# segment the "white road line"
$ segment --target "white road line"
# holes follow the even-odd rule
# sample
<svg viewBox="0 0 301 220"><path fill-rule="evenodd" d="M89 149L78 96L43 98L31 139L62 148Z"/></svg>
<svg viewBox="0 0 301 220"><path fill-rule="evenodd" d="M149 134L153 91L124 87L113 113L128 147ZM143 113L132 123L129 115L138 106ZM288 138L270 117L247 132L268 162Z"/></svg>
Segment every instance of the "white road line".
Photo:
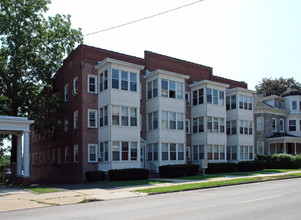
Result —
<svg viewBox="0 0 301 220"><path fill-rule="evenodd" d="M260 198L252 200L251 200L240 202L237 203L241 204L253 202L256 202L257 201L270 199L279 197L283 196L282 193L281 195L277 195L269 197Z"/></svg>

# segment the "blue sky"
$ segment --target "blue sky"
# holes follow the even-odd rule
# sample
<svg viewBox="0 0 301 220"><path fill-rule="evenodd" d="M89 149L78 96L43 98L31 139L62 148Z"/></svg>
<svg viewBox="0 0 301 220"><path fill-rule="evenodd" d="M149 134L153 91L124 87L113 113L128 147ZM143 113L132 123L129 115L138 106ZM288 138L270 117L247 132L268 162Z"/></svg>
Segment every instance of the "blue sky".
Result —
<svg viewBox="0 0 301 220"><path fill-rule="evenodd" d="M144 50L148 50L166 55L212 67L215 75L246 82L253 91L256 84L264 78L294 77L299 83L301 80L301 0L205 0L191 6L156 17L112 30L85 37L83 42L89 45L119 52L140 57L144 57ZM190 3L197 0L154 0L150 1L140 0L112 0L108 1L90 0L53 0L47 15L62 14L70 14L73 28L81 27L84 35L155 14Z"/></svg>

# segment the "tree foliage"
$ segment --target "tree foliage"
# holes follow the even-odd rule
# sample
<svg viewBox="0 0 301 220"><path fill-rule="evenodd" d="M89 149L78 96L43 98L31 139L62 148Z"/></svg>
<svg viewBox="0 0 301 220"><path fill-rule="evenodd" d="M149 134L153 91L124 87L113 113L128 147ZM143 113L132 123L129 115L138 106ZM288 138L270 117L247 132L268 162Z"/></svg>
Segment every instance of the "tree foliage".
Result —
<svg viewBox="0 0 301 220"><path fill-rule="evenodd" d="M62 96L53 88L54 75L61 65L63 60L74 48L79 43L83 41L81 29L72 29L71 24L70 15L56 15L52 17L45 18L45 14L48 9L49 0L1 0L0 3L0 99L0 114L14 116L27 116L32 119L38 117L48 117L50 120L49 114L61 111L62 105ZM48 119L46 126L49 129L53 126Z"/></svg>
<svg viewBox="0 0 301 220"><path fill-rule="evenodd" d="M291 86L293 86L296 88L301 89L301 85L298 81L297 83L294 78L286 78L280 77L279 79L275 78L276 79L268 78L263 78L261 82L259 82L259 84L255 86L256 91L258 95L263 96L277 95L279 96L284 92Z"/></svg>

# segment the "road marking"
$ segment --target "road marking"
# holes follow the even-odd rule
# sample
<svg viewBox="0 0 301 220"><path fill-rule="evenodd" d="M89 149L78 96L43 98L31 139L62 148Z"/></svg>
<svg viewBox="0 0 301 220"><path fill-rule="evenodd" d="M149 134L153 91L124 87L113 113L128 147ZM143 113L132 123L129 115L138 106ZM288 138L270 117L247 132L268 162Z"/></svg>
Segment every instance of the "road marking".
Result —
<svg viewBox="0 0 301 220"><path fill-rule="evenodd" d="M277 195L269 197L260 198L252 200L251 200L240 202L237 203L241 204L253 202L256 202L257 201L270 199L279 197L283 196L282 193L281 195Z"/></svg>

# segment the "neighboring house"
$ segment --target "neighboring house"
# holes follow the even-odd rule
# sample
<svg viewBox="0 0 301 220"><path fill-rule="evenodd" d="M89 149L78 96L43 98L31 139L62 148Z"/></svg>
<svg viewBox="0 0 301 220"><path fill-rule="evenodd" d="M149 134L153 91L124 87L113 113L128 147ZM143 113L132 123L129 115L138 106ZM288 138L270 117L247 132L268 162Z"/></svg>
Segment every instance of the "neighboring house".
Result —
<svg viewBox="0 0 301 220"><path fill-rule="evenodd" d="M263 155L271 155L277 153L286 153L295 155L301 153L301 91L291 87L280 96L273 95L266 97L258 97L254 100L255 104L254 115L254 121L256 125L255 136L256 154Z"/></svg>
<svg viewBox="0 0 301 220"><path fill-rule="evenodd" d="M65 101L68 107L68 115L58 114L58 123L64 128L56 140L48 140L35 132L31 131L31 179L42 180L77 182L85 181L85 172L91 170L98 170L107 171L111 169L132 168L143 168L158 171L159 166L169 164L200 163L200 160L206 159L210 162L220 162L250 160L254 159L253 104L253 91L248 90L246 82L240 82L212 75L212 68L162 55L146 51L144 59L88 46L82 44L66 58L56 77L56 86L64 95Z"/></svg>

